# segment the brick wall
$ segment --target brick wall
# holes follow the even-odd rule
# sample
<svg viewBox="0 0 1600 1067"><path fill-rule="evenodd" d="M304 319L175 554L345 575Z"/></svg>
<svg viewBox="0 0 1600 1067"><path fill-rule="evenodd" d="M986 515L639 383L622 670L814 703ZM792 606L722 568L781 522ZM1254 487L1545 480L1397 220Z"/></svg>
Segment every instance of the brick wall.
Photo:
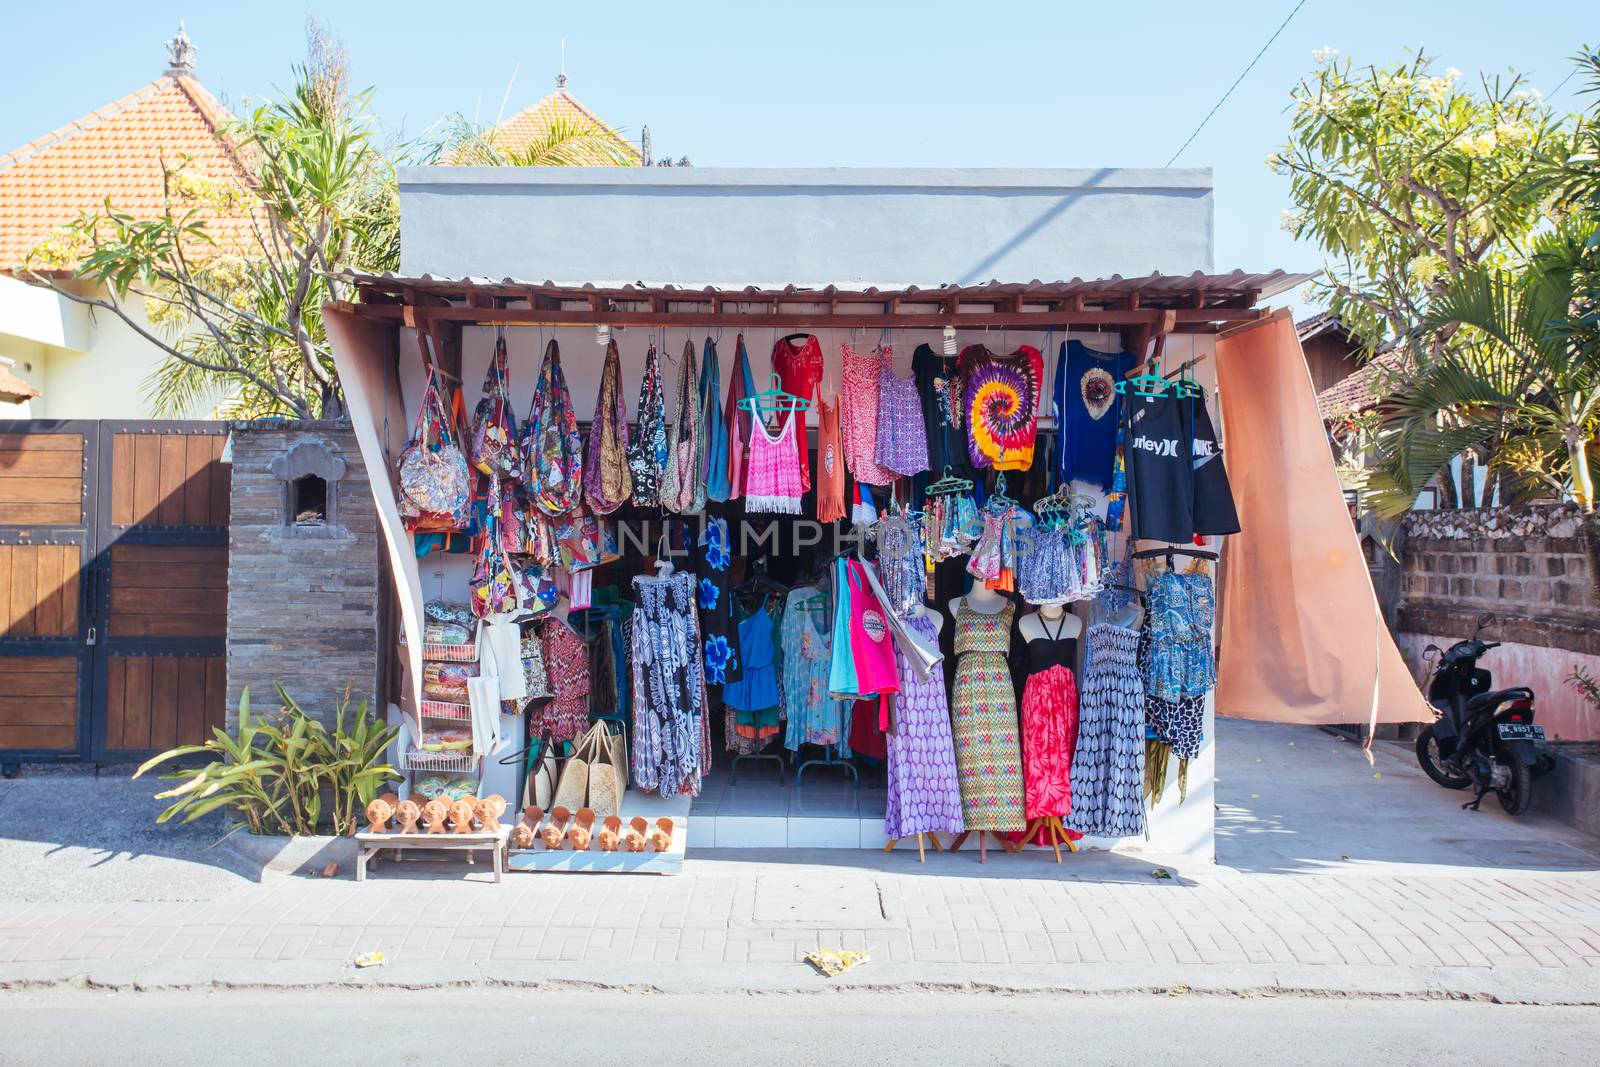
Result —
<svg viewBox="0 0 1600 1067"><path fill-rule="evenodd" d="M1483 635L1506 646L1489 652L1482 664L1494 673L1496 686L1527 685L1535 690L1539 717L1554 734L1569 740L1600 739L1600 713L1579 696L1567 681L1576 667L1600 678L1600 516L1585 516L1572 504L1495 509L1443 510L1411 513L1404 520L1401 595L1396 638L1420 675L1424 667L1423 649L1429 642L1443 647L1472 635L1478 615L1491 610L1498 618Z"/></svg>
<svg viewBox="0 0 1600 1067"><path fill-rule="evenodd" d="M284 422L263 421L233 423L227 672L229 729L235 727L239 692L248 685L254 708L276 708L278 701L273 683L280 683L308 711L330 725L336 704L348 685L353 701L375 703L380 678L380 537L375 508L356 441L348 421ZM327 480L326 522L293 522L293 498L285 487L306 473Z"/></svg>

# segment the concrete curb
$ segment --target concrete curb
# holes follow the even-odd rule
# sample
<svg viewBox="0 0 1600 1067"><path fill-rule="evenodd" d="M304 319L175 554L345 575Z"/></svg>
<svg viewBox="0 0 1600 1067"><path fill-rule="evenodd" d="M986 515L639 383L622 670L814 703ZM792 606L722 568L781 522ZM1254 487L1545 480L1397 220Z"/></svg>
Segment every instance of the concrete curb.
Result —
<svg viewBox="0 0 1600 1067"><path fill-rule="evenodd" d="M131 991L357 988L408 990L481 987L598 990L679 995L733 993L749 995L862 991L964 991L1011 995L1202 995L1244 997L1293 996L1369 999L1464 1000L1523 1005L1600 1006L1600 976L1589 970L1241 965L1050 964L1046 965L872 964L832 981L796 964L600 965L498 961L395 963L359 971L350 964L321 961L103 961L0 964L0 992L57 987Z"/></svg>

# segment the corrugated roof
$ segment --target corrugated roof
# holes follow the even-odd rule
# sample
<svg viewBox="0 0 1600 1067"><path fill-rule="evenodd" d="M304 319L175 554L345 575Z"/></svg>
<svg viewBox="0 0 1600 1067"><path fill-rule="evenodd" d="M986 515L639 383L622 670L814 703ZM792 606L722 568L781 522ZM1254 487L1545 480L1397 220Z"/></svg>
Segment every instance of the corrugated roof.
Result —
<svg viewBox="0 0 1600 1067"><path fill-rule="evenodd" d="M792 303L825 302L832 300L935 302L953 299L992 303L1012 298L1066 300L1081 296L1088 302L1123 299L1137 295L1143 307L1175 306L1203 294L1209 306L1228 301L1268 299L1305 282L1312 275L1278 270L1258 274L1235 270L1225 274L1193 273L1186 275L1111 276L1107 278L1016 282L991 281L977 285L871 286L822 284L740 288L628 282L592 282L581 285L562 285L549 280L464 276L455 278L356 273L347 276L350 282L376 291L398 293L405 289L439 295L473 292L488 296L521 297L534 290L541 295L579 299L600 295L618 300L671 300L768 301L776 299Z"/></svg>
<svg viewBox="0 0 1600 1067"><path fill-rule="evenodd" d="M60 227L110 201L114 208L144 218L156 217L164 208L163 160L170 169L183 164L211 180L228 179L248 185L249 172L222 131L228 119L226 111L198 81L187 75L169 73L115 102L0 157L0 270L16 269L30 251ZM207 233L223 247L253 240L248 218L207 215Z"/></svg>

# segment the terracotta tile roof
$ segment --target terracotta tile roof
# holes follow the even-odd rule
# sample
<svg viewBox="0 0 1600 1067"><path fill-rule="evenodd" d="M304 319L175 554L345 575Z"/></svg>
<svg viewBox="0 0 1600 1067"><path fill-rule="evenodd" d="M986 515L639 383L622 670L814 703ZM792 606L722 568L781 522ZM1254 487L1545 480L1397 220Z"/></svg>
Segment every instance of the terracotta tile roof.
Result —
<svg viewBox="0 0 1600 1067"><path fill-rule="evenodd" d="M114 208L144 217L159 215L163 205L162 160L171 168L186 163L193 172L215 180L232 178L248 185L250 173L221 131L229 116L216 99L192 76L170 73L115 102L0 157L0 271L17 268L28 253L57 228L104 204L108 196ZM224 217L208 223L208 233L220 244L252 242L248 219Z"/></svg>
<svg viewBox="0 0 1600 1067"><path fill-rule="evenodd" d="M548 135L554 122L563 120L574 125L594 126L604 131L632 162L623 165L639 166L643 162L640 150L615 129L605 123L569 94L563 86L559 88L494 128L488 136L502 152L511 153L526 150L531 144ZM617 165L614 159L590 149L581 154L591 157L579 160L572 165Z"/></svg>
<svg viewBox="0 0 1600 1067"><path fill-rule="evenodd" d="M1398 347L1392 347L1374 356L1356 371L1321 392L1317 398L1319 413L1324 422L1346 415L1358 413L1381 404L1383 396L1377 391L1389 375L1404 369L1408 362L1405 349Z"/></svg>
<svg viewBox="0 0 1600 1067"><path fill-rule="evenodd" d="M14 373L9 360L0 360L0 402L9 403L19 403L40 396L41 392Z"/></svg>

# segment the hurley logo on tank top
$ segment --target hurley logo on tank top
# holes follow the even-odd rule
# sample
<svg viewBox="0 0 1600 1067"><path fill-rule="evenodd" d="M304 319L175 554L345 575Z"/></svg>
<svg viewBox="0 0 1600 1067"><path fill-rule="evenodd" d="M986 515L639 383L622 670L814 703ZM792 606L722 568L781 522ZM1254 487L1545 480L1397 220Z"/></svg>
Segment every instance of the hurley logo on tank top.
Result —
<svg viewBox="0 0 1600 1067"><path fill-rule="evenodd" d="M1133 413L1130 420L1136 430L1131 442L1132 447L1139 450L1149 452L1158 457L1170 457L1175 458L1179 455L1177 438L1147 437L1139 428L1139 424L1148 412L1142 407Z"/></svg>

